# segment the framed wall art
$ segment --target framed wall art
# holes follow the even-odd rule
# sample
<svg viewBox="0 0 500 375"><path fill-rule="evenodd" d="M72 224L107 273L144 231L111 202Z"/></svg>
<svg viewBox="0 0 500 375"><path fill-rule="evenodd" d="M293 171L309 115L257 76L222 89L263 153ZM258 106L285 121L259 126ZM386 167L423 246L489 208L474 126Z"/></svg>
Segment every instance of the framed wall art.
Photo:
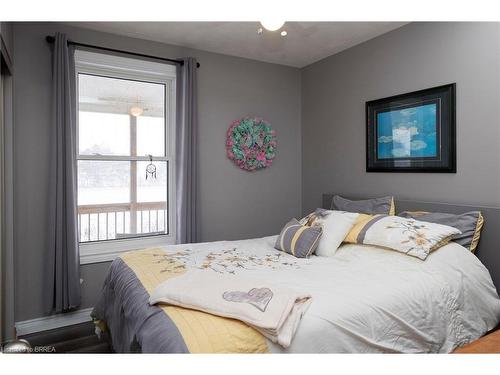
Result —
<svg viewBox="0 0 500 375"><path fill-rule="evenodd" d="M455 97L456 86L455 83L366 102L366 172L433 172L456 173L456 130Z"/></svg>

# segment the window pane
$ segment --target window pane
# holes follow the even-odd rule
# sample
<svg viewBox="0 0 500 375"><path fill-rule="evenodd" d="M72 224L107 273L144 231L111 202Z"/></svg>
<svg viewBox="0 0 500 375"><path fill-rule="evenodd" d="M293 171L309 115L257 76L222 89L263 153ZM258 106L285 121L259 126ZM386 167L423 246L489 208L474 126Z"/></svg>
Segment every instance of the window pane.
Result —
<svg viewBox="0 0 500 375"><path fill-rule="evenodd" d="M121 203L128 203L130 200L130 161L92 161L78 160L78 205L101 205Z"/></svg>
<svg viewBox="0 0 500 375"><path fill-rule="evenodd" d="M137 119L137 155L142 156L146 155L165 156L165 127L164 118L162 117L139 116Z"/></svg>
<svg viewBox="0 0 500 375"><path fill-rule="evenodd" d="M165 142L164 120L165 106L165 85L162 84L83 74L79 74L79 146L80 154L89 155L97 154L106 155L137 155L142 156L149 154L164 156ZM137 119L137 129L134 125Z"/></svg>
<svg viewBox="0 0 500 375"><path fill-rule="evenodd" d="M149 174L146 180L146 167L151 163L142 161L137 163L137 182L138 186L137 193L137 202L158 202L165 203L167 199L167 162L153 160L153 163L156 167L156 178Z"/></svg>
<svg viewBox="0 0 500 375"><path fill-rule="evenodd" d="M91 112L87 112L79 111L79 153L82 155L130 155L130 120L129 115Z"/></svg>
<svg viewBox="0 0 500 375"><path fill-rule="evenodd" d="M167 194L167 161L152 161L156 168L156 177L149 175L146 179L146 168L149 162L143 161L98 161L78 160L78 213L80 237L80 242L82 242L127 238L168 233ZM132 168L136 168L135 179L131 179Z"/></svg>

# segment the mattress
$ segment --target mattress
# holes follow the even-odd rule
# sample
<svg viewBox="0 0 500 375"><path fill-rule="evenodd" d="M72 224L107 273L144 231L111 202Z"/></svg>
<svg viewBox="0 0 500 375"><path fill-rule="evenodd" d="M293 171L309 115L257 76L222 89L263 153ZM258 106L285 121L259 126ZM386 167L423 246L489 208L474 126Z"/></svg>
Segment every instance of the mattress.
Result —
<svg viewBox="0 0 500 375"><path fill-rule="evenodd" d="M334 257L312 257L308 259L300 259L274 249L275 236L239 241L226 241L173 246L128 252L113 261L104 284L101 297L92 314L97 324L110 332L113 348L118 352L179 353L445 353L480 337L497 325L500 320L500 300L487 270L474 255L458 244L451 243L434 252L424 261L393 251L370 246L343 244ZM163 281L181 274L192 267L213 272L239 274L270 281L312 295L312 303L303 317L290 346L286 349L267 340L252 328L239 321L173 306L150 306L147 301L153 289Z"/></svg>

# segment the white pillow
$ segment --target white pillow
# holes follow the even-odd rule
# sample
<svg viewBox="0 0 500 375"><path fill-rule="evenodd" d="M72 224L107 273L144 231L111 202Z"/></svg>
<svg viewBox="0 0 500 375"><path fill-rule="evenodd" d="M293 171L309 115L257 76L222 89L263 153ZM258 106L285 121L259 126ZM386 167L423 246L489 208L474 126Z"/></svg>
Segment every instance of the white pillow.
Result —
<svg viewBox="0 0 500 375"><path fill-rule="evenodd" d="M323 234L316 249L315 254L319 256L329 257L333 256L340 245L355 223L359 215L357 213L353 213L342 211L338 211L321 209L317 209L315 212L310 214L301 220L300 223L304 225L321 226Z"/></svg>

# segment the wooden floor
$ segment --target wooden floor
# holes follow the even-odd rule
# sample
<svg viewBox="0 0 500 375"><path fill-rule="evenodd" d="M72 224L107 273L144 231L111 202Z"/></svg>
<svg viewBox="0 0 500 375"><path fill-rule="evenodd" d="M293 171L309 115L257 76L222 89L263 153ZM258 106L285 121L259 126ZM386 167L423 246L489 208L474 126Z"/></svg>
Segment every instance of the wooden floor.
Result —
<svg viewBox="0 0 500 375"><path fill-rule="evenodd" d="M500 354L500 328L495 331L490 333L475 341L455 350L454 353L469 354Z"/></svg>
<svg viewBox="0 0 500 375"><path fill-rule="evenodd" d="M32 348L46 346L49 353L113 353L107 341L99 339L94 332L94 324L89 322L58 329L41 332L34 334L18 337L26 340L31 344Z"/></svg>

